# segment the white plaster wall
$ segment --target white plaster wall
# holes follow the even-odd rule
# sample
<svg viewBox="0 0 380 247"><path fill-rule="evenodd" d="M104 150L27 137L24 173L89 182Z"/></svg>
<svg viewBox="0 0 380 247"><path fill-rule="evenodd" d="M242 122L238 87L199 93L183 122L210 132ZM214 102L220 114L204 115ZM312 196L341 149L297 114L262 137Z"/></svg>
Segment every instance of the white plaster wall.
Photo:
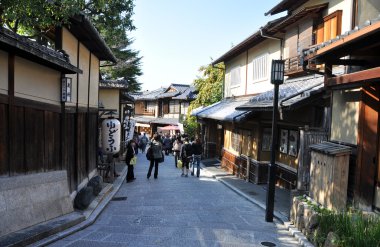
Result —
<svg viewBox="0 0 380 247"><path fill-rule="evenodd" d="M62 47L63 50L69 55L70 63L75 66L77 66L77 62L78 54L77 56L78 48L78 40L65 28L63 28ZM75 105L77 101L77 74L67 74L64 76L72 78L72 97L71 102L67 102L66 105L72 106L76 106Z"/></svg>
<svg viewBox="0 0 380 247"><path fill-rule="evenodd" d="M303 8L305 6L311 6L329 2L329 4L327 9L323 11L323 16L326 16L338 10L342 10L342 26L341 33L343 33L352 29L352 12L353 0L332 0L328 1L324 0L310 0L300 7L299 9Z"/></svg>
<svg viewBox="0 0 380 247"><path fill-rule="evenodd" d="M100 89L99 92L99 101L103 103L105 109L117 109L118 114L119 112L119 90L117 89Z"/></svg>
<svg viewBox="0 0 380 247"><path fill-rule="evenodd" d="M238 96L243 95L245 94L246 84L246 66L247 54L248 53L244 52L243 53L234 58L226 63L225 85L225 91L224 93L225 97ZM240 66L240 83L237 85L231 86L231 70L237 66Z"/></svg>
<svg viewBox="0 0 380 247"><path fill-rule="evenodd" d="M358 126L359 112L359 100L360 90L341 90L339 91L333 91L333 96L332 115L331 134L330 139L333 140L344 142L356 145L357 143Z"/></svg>
<svg viewBox="0 0 380 247"><path fill-rule="evenodd" d="M78 89L79 90L78 97L78 105L81 107L87 107L88 103L88 93L89 77L90 73L89 69L90 55L90 51L81 43L80 42L79 51L79 68L84 72L81 74L79 74L79 78Z"/></svg>
<svg viewBox="0 0 380 247"><path fill-rule="evenodd" d="M0 51L0 94L8 94L8 53L4 52L5 51Z"/></svg>
<svg viewBox="0 0 380 247"><path fill-rule="evenodd" d="M280 40L267 39L258 45L248 50L248 60L247 83L247 94L256 94L264 92L273 89L273 85L270 82L270 78L271 64L273 59L280 59L281 54L280 49ZM264 54L268 54L267 63L267 76L265 79L258 81L253 81L253 60L258 57L262 56Z"/></svg>
<svg viewBox="0 0 380 247"><path fill-rule="evenodd" d="M16 56L15 59L15 96L52 104L60 105L61 96L60 98L61 87L60 83L61 73L57 71Z"/></svg>
<svg viewBox="0 0 380 247"><path fill-rule="evenodd" d="M90 107L93 107L98 108L98 100L99 80L99 59L93 54L91 54L91 64L90 83L90 99L89 103Z"/></svg>

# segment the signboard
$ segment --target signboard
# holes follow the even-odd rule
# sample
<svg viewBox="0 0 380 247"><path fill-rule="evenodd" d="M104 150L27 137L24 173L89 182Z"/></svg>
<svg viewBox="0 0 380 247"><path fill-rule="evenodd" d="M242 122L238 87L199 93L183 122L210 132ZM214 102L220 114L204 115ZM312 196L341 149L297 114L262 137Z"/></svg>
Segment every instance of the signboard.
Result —
<svg viewBox="0 0 380 247"><path fill-rule="evenodd" d="M71 102L72 86L72 78L67 77L63 77L62 80L62 88L61 101L64 102Z"/></svg>

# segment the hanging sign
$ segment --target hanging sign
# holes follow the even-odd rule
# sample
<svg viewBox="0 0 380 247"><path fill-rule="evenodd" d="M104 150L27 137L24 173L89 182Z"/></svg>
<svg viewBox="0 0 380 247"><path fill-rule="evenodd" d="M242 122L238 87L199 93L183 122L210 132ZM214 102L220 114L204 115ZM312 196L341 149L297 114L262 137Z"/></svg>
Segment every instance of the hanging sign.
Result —
<svg viewBox="0 0 380 247"><path fill-rule="evenodd" d="M110 119L105 119L102 123L102 148L104 153L107 154L115 154L119 152L120 150L120 134L121 126L119 120L112 118L108 118Z"/></svg>

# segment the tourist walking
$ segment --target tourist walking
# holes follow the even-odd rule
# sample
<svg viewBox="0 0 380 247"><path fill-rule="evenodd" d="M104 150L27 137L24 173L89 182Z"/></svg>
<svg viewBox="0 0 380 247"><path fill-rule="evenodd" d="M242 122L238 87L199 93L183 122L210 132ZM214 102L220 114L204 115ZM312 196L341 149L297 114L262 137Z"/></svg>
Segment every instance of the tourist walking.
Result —
<svg viewBox="0 0 380 247"><path fill-rule="evenodd" d="M137 147L134 140L132 139L128 142L127 147L126 159L125 160L128 168L127 172L126 181L127 183L131 182L135 180L134 173L134 165L136 164L132 164L133 162L131 164L132 159L134 159L135 155L135 148L137 148Z"/></svg>
<svg viewBox="0 0 380 247"><path fill-rule="evenodd" d="M162 142L163 142L163 145L166 156L167 154L168 156L171 151L172 147L172 142L170 137L168 133L166 136L165 134L165 136Z"/></svg>
<svg viewBox="0 0 380 247"><path fill-rule="evenodd" d="M140 139L139 143L140 147L142 153L145 153L145 150L147 145L149 141L149 140L146 135L146 133L143 133L143 134Z"/></svg>
<svg viewBox="0 0 380 247"><path fill-rule="evenodd" d="M175 161L175 167L177 167L178 160L180 157L180 153L182 144L181 137L179 136L174 140L173 145L173 150Z"/></svg>
<svg viewBox="0 0 380 247"><path fill-rule="evenodd" d="M194 176L194 173L195 165L197 165L197 177L199 177L200 173L200 164L202 152L202 146L201 142L199 138L196 138L194 142L192 144L193 157L192 164L192 170L191 175Z"/></svg>
<svg viewBox="0 0 380 247"><path fill-rule="evenodd" d="M160 136L156 134L154 134L152 142L150 144L150 150L147 155L148 155L150 160L150 164L149 169L147 175L147 179L149 179L150 178L153 167L153 165L155 169L154 172L154 178L157 179L158 175L158 166L159 162L162 158L162 145L160 141L159 142Z"/></svg>
<svg viewBox="0 0 380 247"><path fill-rule="evenodd" d="M182 161L182 172L181 176L188 177L189 163L191 161L192 157L192 147L190 143L189 142L189 138L187 137L186 136L184 144L182 145L180 154Z"/></svg>

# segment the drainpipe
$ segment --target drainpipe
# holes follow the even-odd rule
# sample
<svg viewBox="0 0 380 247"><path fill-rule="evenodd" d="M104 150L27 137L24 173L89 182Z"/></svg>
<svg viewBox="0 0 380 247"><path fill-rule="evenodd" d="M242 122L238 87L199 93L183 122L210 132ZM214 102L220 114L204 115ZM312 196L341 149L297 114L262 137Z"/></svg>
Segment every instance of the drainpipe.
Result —
<svg viewBox="0 0 380 247"><path fill-rule="evenodd" d="M283 39L281 38L276 37L272 36L270 36L266 34L263 33L263 29L262 27L258 30L260 30L260 33L261 37L269 39L279 40L280 42L280 58L282 61L283 53Z"/></svg>

